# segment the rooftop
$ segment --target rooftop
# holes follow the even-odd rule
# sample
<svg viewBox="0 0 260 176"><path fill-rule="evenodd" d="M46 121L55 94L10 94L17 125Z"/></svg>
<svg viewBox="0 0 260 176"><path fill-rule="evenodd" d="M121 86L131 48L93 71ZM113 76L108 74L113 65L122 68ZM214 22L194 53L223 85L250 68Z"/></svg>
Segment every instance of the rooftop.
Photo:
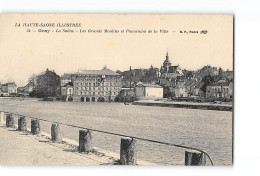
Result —
<svg viewBox="0 0 260 176"><path fill-rule="evenodd" d="M106 68L105 66L102 70L83 70L75 73L77 74L81 74L94 75L108 75L119 76L121 75L111 70Z"/></svg>
<svg viewBox="0 0 260 176"><path fill-rule="evenodd" d="M139 83L135 86L139 87L138 86L148 87L161 88L163 87L159 85L149 84Z"/></svg>
<svg viewBox="0 0 260 176"><path fill-rule="evenodd" d="M73 74L64 73L61 77L61 79L71 79L71 77Z"/></svg>
<svg viewBox="0 0 260 176"><path fill-rule="evenodd" d="M64 86L61 87L73 86L73 83L71 82L66 83Z"/></svg>
<svg viewBox="0 0 260 176"><path fill-rule="evenodd" d="M210 86L229 86L231 82L215 82L217 83L214 83Z"/></svg>

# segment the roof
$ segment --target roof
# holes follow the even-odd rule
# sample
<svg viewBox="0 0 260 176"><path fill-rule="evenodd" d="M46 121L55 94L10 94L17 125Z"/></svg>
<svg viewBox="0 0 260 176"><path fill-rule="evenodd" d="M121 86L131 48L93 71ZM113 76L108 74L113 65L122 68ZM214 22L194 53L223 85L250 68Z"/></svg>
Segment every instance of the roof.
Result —
<svg viewBox="0 0 260 176"><path fill-rule="evenodd" d="M140 83L136 85L136 87L140 86L147 87L162 88L164 88L162 86L158 85L150 84L146 84Z"/></svg>
<svg viewBox="0 0 260 176"><path fill-rule="evenodd" d="M199 83L195 85L195 88L200 88L198 89L202 88L203 84L204 86L204 82L200 81L202 82L197 82Z"/></svg>
<svg viewBox="0 0 260 176"><path fill-rule="evenodd" d="M81 74L92 75L104 75L102 74L107 75L119 76L121 75L109 69L105 68L101 69L103 70L83 70L79 72L75 73L77 74Z"/></svg>
<svg viewBox="0 0 260 176"><path fill-rule="evenodd" d="M214 83L210 86L229 86L231 82L215 82L217 83Z"/></svg>
<svg viewBox="0 0 260 176"><path fill-rule="evenodd" d="M187 86L191 86L195 83L194 82L193 80L189 80L183 85Z"/></svg>
<svg viewBox="0 0 260 176"><path fill-rule="evenodd" d="M61 77L61 79L71 79L71 78L73 74L63 74Z"/></svg>
<svg viewBox="0 0 260 176"><path fill-rule="evenodd" d="M166 86L170 86L171 85L175 83L165 79L160 79L160 81L159 79L160 85Z"/></svg>
<svg viewBox="0 0 260 176"><path fill-rule="evenodd" d="M168 73L176 73L178 66L170 66L169 69Z"/></svg>
<svg viewBox="0 0 260 176"><path fill-rule="evenodd" d="M2 86L16 86L15 82L10 82L8 83L2 84Z"/></svg>
<svg viewBox="0 0 260 176"><path fill-rule="evenodd" d="M64 86L61 87L73 86L73 83L71 82L66 83Z"/></svg>

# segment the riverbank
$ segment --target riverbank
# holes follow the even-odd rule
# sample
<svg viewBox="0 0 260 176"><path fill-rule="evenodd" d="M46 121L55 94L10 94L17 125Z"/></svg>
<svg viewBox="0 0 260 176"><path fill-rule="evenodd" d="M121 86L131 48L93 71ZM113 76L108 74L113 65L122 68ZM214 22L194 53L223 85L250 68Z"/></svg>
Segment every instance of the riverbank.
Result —
<svg viewBox="0 0 260 176"><path fill-rule="evenodd" d="M168 107L175 108L181 108L194 109L209 110L226 111L232 111L233 109L232 105L228 104L220 104L206 103L188 102L182 102L166 101L162 101L144 100L139 100L141 101L136 101L132 103L133 105L150 106Z"/></svg>
<svg viewBox="0 0 260 176"><path fill-rule="evenodd" d="M17 130L17 124L15 128L8 128L4 125L5 121L0 124L0 165L73 165L119 165L119 161L120 155L113 152L100 149L101 148L94 147L94 152L88 153L78 152L78 142L67 138L63 138L61 142L55 143L51 141L51 135L42 131L40 135L33 135L28 131L23 132ZM140 160L136 163L139 165L154 165L156 164Z"/></svg>
<svg viewBox="0 0 260 176"><path fill-rule="evenodd" d="M28 133L20 132L13 128L6 128L3 124L0 127L0 164L3 165L112 165L115 163L115 159L112 158L100 153L90 153L92 154L79 153L76 146L64 142L58 143L53 143L50 138L44 135L35 136Z"/></svg>
<svg viewBox="0 0 260 176"><path fill-rule="evenodd" d="M67 124L106 131L115 133L141 137L170 143L182 144L205 150L213 159L215 166L232 165L232 111L208 111L197 109L173 108L166 108L150 106L143 106L125 105L122 103L97 103L75 102L61 102L33 101L29 98L22 101L15 99L0 99L0 106L2 111L10 112L46 120L53 122L54 121ZM184 161L184 152L182 149L160 145L148 142L138 141L138 161L143 160L160 165L183 165ZM99 133L100 132L93 132L93 146L98 147L104 150L113 152L119 156L120 152L120 143L121 137ZM79 130L80 129L63 125L61 127L62 137L74 140L78 146ZM50 133L52 123L41 121L41 126L42 132ZM28 118L28 127L30 127L30 121ZM17 116L14 122L17 123Z"/></svg>

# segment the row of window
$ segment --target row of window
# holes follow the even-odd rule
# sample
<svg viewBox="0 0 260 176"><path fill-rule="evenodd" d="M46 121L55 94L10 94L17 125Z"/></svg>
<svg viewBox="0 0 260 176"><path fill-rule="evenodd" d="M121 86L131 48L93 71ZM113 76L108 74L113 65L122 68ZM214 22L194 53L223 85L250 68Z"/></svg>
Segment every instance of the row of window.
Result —
<svg viewBox="0 0 260 176"><path fill-rule="evenodd" d="M224 92L228 92L228 88L222 88L222 89L220 88L212 88L213 90L213 92L222 92L223 89L223 91Z"/></svg>
<svg viewBox="0 0 260 176"><path fill-rule="evenodd" d="M77 79L77 81L101 81L101 78L79 78L81 79ZM113 78L108 78L102 79L105 81L117 81L115 82L121 81L121 79L112 77Z"/></svg>
<svg viewBox="0 0 260 176"><path fill-rule="evenodd" d="M78 91L77 90L76 95L93 95L91 96L100 95L108 95L106 96L113 95L118 95L118 92L111 92L111 95L110 92L96 92L98 93L94 92L86 92Z"/></svg>
<svg viewBox="0 0 260 176"><path fill-rule="evenodd" d="M82 82L78 82L77 84L76 82L76 86L119 86L120 84L119 83L115 83L114 81L114 83L110 82L109 84L108 82L106 83L101 82L103 83L91 83L87 82L89 83Z"/></svg>
<svg viewBox="0 0 260 176"><path fill-rule="evenodd" d="M77 87L76 90L103 90L101 91L108 90L115 90L119 91L122 89L119 87Z"/></svg>

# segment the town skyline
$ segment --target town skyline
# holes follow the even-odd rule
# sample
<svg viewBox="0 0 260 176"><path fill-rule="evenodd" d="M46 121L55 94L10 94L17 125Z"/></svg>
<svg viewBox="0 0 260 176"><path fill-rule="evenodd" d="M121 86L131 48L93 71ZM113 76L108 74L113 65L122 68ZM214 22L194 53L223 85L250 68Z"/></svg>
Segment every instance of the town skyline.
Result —
<svg viewBox="0 0 260 176"><path fill-rule="evenodd" d="M0 28L1 35L0 50L1 55L0 60L0 65L4 66L0 70L0 79L2 82L15 81L19 85L24 85L33 72L36 74L48 68L54 70L60 75L67 72L75 72L79 69L84 69L95 70L100 69L105 65L112 70L128 70L131 65L134 68L148 68L152 65L159 68L163 62L167 51L169 52L170 61L174 65L179 65L182 69L193 70L199 69L206 65L210 65L214 67L221 67L225 70L233 70L233 15L222 16L208 15L119 15L107 15L85 16L73 15L67 15L57 16L59 23L76 23L81 22L81 29L69 28L71 30L83 30L111 29L124 30L128 29L135 30L147 30L158 31L151 33L96 33L88 32L84 33L76 32L72 33L64 32L57 33L54 28L52 33L37 32L39 30L52 28L30 28L31 32L26 32L27 28L14 26L18 22L24 23L33 22L37 23L52 22L57 22L57 19L52 17L52 15L34 16L9 15L3 27ZM187 31L191 33L183 33L180 31ZM189 24L196 21L193 26ZM203 31L208 31L205 33L200 33Z"/></svg>
<svg viewBox="0 0 260 176"><path fill-rule="evenodd" d="M226 70L233 71L233 65L230 69L230 67L218 66L208 64L204 65L197 65L196 69L193 65L187 68L182 66L186 62L182 61L183 64L181 64L174 62L174 58L169 51L168 49L164 54L164 56L161 60L161 64L155 64L151 63L138 65L133 63L132 65L126 66L122 66L121 69L117 68L117 64L116 66L111 64L111 65L105 63L102 65L100 64L86 65L86 67L82 66L71 65L71 68L67 68L63 69L57 66L54 66L49 64L39 67L39 70L35 72L25 71L26 74L25 73L23 77L20 77L15 79L16 76L10 76L6 74L1 74L0 77L0 83L4 84L2 83L14 82L19 86L25 86L28 82L29 78L33 75L35 75L39 74L47 69L52 70L54 70L57 74L61 76L65 73L74 73L80 70L99 70L103 68L105 66L109 69L115 71L119 70L120 71L125 71L129 70L130 66L134 69L148 69L152 66L156 68L160 69L162 65L165 58L167 52L169 55L169 59L173 66L174 65L179 65L182 70L184 70L195 71L200 69L205 66L209 66L213 67L222 68L225 72ZM28 75L30 76L26 76L26 75Z"/></svg>

